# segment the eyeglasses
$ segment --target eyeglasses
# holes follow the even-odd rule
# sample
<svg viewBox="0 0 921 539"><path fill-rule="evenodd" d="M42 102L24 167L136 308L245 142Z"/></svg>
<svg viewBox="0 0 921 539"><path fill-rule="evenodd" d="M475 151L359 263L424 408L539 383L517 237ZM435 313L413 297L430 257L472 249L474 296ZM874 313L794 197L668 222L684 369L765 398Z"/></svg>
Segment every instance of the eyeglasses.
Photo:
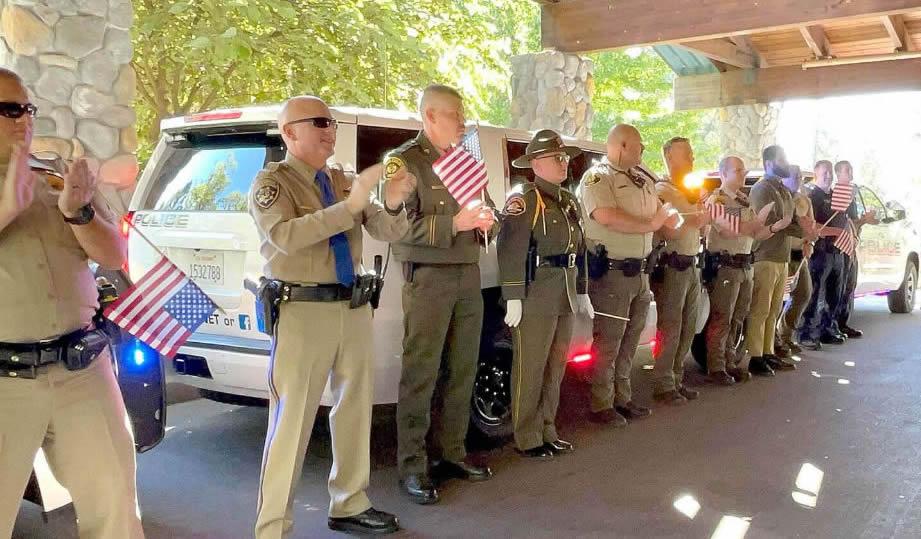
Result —
<svg viewBox="0 0 921 539"><path fill-rule="evenodd" d="M323 129L331 128L333 129L337 129L338 124L337 120L326 117L313 117L311 118L305 118L292 121L287 123L286 126L302 123L312 123L316 128Z"/></svg>
<svg viewBox="0 0 921 539"><path fill-rule="evenodd" d="M13 102L0 102L0 116L12 119L18 119L27 114L34 118L37 114L38 110L36 106L30 103L24 104Z"/></svg>
<svg viewBox="0 0 921 539"><path fill-rule="evenodd" d="M548 159L551 159L555 161L559 164L567 164L570 160L570 156L567 154L558 154L556 155L548 156Z"/></svg>

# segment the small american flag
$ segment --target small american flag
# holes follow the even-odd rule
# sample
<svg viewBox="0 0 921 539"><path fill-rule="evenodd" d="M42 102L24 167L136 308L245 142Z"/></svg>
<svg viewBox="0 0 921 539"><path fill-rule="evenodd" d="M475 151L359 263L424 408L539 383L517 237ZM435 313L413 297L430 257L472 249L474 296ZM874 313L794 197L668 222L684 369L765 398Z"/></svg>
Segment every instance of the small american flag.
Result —
<svg viewBox="0 0 921 539"><path fill-rule="evenodd" d="M786 279L783 294L787 296L791 295L796 286L796 284L798 273L788 276Z"/></svg>
<svg viewBox="0 0 921 539"><path fill-rule="evenodd" d="M725 205L714 202L707 204L708 212L712 220L715 221L725 218L727 222L728 222L733 233L738 234L740 233L740 225L741 217L739 212L726 208Z"/></svg>
<svg viewBox="0 0 921 539"><path fill-rule="evenodd" d="M104 311L104 316L150 346L166 357L171 358L199 326L212 315L218 306L176 266L162 255L160 261L117 300Z"/></svg>
<svg viewBox="0 0 921 539"><path fill-rule="evenodd" d="M488 181L487 171L482 154L477 130L474 130L465 136L461 143L439 157L433 164L433 170L461 207L465 207L470 201L475 199L486 186Z"/></svg>
<svg viewBox="0 0 921 539"><path fill-rule="evenodd" d="M854 185L850 183L845 184L837 183L832 191L831 204L831 211L840 212L846 211L852 202Z"/></svg>
<svg viewBox="0 0 921 539"><path fill-rule="evenodd" d="M848 219L847 224L842 233L837 238L833 244L836 247L842 252L851 257L855 254L858 241L856 230L852 222Z"/></svg>

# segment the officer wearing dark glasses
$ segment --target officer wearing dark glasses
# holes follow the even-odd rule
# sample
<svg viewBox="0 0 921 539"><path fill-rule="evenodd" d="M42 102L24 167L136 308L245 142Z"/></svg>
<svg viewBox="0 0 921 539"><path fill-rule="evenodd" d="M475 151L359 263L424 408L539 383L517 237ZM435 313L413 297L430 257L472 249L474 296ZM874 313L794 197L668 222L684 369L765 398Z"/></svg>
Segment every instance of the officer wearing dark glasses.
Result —
<svg viewBox="0 0 921 539"><path fill-rule="evenodd" d="M87 259L113 269L120 267L125 259L126 247L113 214L96 190L95 180L84 161L76 162L64 175L63 190L56 191L28 167L34 106L29 104L23 83L15 74L0 67L0 291L0 429L0 538L10 536L36 453L42 447L55 476L70 491L76 509L80 537L120 539L143 537L136 499L134 446L124 404L113 373L107 336L93 324L98 308L97 287Z"/></svg>

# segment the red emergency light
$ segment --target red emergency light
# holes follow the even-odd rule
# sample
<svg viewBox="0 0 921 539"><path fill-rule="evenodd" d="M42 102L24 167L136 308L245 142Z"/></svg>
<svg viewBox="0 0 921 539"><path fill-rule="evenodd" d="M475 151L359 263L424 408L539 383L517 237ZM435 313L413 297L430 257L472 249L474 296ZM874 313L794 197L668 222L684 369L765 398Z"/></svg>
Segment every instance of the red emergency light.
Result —
<svg viewBox="0 0 921 539"><path fill-rule="evenodd" d="M197 122L226 120L239 119L242 115L242 111L221 111L219 112L214 112L198 113L185 116L184 119L188 123Z"/></svg>

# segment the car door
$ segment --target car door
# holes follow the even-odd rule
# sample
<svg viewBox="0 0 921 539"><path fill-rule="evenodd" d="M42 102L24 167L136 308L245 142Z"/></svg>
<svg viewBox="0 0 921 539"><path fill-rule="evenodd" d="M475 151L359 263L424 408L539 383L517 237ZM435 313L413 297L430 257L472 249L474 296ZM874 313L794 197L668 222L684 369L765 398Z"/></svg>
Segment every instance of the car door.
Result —
<svg viewBox="0 0 921 539"><path fill-rule="evenodd" d="M874 210L881 223L864 225L860 231L860 241L858 249L859 272L856 294L866 294L898 288L903 278L907 253L907 247L901 239L900 223L882 223L887 215L886 207L874 191L865 186L859 186L858 190L859 196L855 197L859 216L863 216L867 211Z"/></svg>

